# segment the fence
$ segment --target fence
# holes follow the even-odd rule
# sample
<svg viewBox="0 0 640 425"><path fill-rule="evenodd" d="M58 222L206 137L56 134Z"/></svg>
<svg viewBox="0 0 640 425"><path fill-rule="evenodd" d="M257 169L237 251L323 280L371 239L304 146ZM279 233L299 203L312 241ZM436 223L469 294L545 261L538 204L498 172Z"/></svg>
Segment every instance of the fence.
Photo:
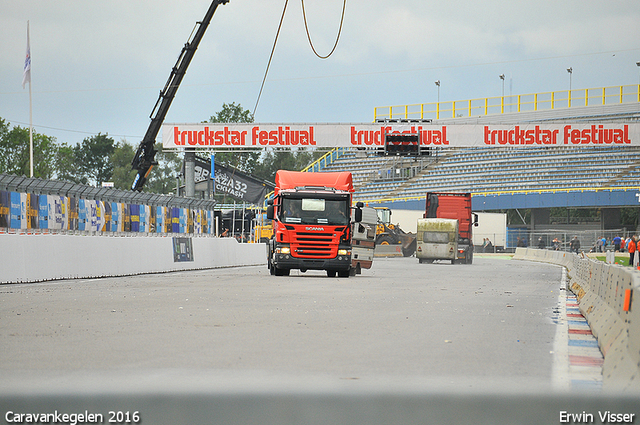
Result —
<svg viewBox="0 0 640 425"><path fill-rule="evenodd" d="M146 234L165 233L205 234L215 234L216 211L214 212L215 201L119 190L111 188L98 188L61 181L47 180L0 174L0 230L7 232L92 232Z"/></svg>
<svg viewBox="0 0 640 425"><path fill-rule="evenodd" d="M627 85L596 88L568 90L541 93L506 96L454 101L374 107L374 120L385 119L437 119L482 116L515 112L529 112L586 106L596 106L640 102L640 85Z"/></svg>

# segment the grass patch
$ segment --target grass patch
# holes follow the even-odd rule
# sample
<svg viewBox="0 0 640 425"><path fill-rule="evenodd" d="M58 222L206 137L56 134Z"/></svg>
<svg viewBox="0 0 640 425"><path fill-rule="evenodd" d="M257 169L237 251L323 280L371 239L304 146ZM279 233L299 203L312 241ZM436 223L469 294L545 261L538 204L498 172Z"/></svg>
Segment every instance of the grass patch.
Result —
<svg viewBox="0 0 640 425"><path fill-rule="evenodd" d="M619 265L625 266L629 266L629 256L627 255L625 256L615 256L615 263ZM606 262L606 256L602 255L604 256L596 256L595 258L600 261L605 262Z"/></svg>

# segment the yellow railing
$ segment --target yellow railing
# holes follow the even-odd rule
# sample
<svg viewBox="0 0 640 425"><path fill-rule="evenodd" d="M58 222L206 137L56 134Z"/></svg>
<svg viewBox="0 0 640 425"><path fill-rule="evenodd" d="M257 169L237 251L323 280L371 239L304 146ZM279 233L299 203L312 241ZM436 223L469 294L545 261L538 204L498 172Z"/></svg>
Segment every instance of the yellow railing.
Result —
<svg viewBox="0 0 640 425"><path fill-rule="evenodd" d="M504 96L465 100L417 104L374 107L374 120L383 119L443 119L492 115L513 112L529 112L587 106L597 106L640 102L640 85L628 85L597 88L568 90L542 93Z"/></svg>
<svg viewBox="0 0 640 425"><path fill-rule="evenodd" d="M325 154L321 157L300 171L305 172L317 172L322 170L327 166L331 164L341 155L345 148L337 147L332 149Z"/></svg>
<svg viewBox="0 0 640 425"><path fill-rule="evenodd" d="M627 191L631 190L635 191L640 190L640 187L636 186L624 186L622 187L604 187L594 188L590 187L576 188L541 189L515 190L492 191L484 192L471 192L471 196L507 195L526 194L534 194L568 192L592 192L615 191ZM394 197L371 199L366 200L358 199L356 200L360 202L364 202L366 205L373 204L395 202L404 202L414 200L424 200L426 195L425 191L425 195L421 195L404 197Z"/></svg>

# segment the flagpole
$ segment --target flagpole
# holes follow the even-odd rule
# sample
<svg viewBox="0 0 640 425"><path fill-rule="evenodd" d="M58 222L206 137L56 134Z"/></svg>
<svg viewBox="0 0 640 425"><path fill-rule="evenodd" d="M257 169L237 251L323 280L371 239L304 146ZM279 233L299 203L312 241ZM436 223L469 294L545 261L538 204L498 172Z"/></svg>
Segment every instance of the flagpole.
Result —
<svg viewBox="0 0 640 425"><path fill-rule="evenodd" d="M29 132L30 146L29 150L30 154L30 176L32 179L34 175L33 168L33 136L32 113L32 95L31 72L30 38L29 21L27 21L27 47L23 78L23 82L22 84L24 90L24 86L28 81L29 85L29 113L30 117L29 122Z"/></svg>
<svg viewBox="0 0 640 425"><path fill-rule="evenodd" d="M30 125L29 129L30 149L30 177L32 178L34 177L33 162L33 136L32 113L32 84L29 80L29 105Z"/></svg>

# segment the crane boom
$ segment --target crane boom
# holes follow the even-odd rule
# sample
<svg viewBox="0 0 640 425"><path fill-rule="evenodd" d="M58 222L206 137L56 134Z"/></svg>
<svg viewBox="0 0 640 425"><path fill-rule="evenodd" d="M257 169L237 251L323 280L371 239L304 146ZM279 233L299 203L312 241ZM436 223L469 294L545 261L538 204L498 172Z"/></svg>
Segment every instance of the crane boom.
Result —
<svg viewBox="0 0 640 425"><path fill-rule="evenodd" d="M155 140L171 104L179 87L188 67L207 28L218 6L229 2L229 0L213 0L203 20L197 23L188 41L184 46L172 71L150 115L151 121L144 137L139 146L132 162L132 169L139 170L132 186L132 190L141 191L155 162L156 151L154 147Z"/></svg>

